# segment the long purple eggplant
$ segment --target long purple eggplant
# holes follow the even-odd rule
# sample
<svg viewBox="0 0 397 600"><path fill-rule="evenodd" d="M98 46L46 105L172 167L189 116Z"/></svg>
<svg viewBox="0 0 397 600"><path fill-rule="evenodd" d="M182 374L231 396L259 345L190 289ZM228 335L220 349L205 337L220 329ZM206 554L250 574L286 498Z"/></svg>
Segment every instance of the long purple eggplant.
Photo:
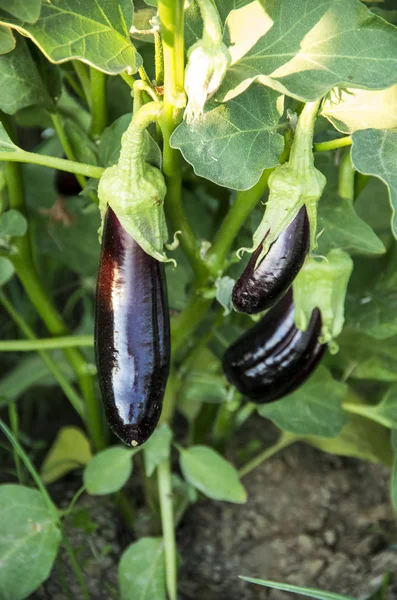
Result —
<svg viewBox="0 0 397 600"><path fill-rule="evenodd" d="M318 340L321 333L321 316L318 310L314 310L307 330L303 332L296 328L294 321L294 305L290 291L263 318L260 322L250 329L228 348L223 357L223 369L227 378L241 393L257 403L265 403L274 401L290 393L299 387L309 376L317 366L326 350L326 345L320 344Z"/></svg>
<svg viewBox="0 0 397 600"><path fill-rule="evenodd" d="M95 333L96 360L100 386L108 423L113 432L129 446L136 446L145 442L153 432L159 419L170 365L170 328L167 296L163 264L146 254L122 226L112 209L108 207L104 222L101 256L97 283Z"/></svg>
<svg viewBox="0 0 397 600"><path fill-rule="evenodd" d="M309 223L305 206L303 206L291 224L283 231L275 242L271 245L269 250L255 270L255 265L262 248L263 240L252 256L245 270L234 286L232 297L234 307L238 311L250 314L256 314L271 307L286 293L302 266L309 248Z"/></svg>

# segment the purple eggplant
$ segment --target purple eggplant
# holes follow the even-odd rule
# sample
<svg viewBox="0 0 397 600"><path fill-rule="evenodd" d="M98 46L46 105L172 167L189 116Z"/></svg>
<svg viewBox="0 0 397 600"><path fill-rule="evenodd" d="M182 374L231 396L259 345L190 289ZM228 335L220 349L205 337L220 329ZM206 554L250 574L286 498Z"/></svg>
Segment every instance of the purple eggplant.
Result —
<svg viewBox="0 0 397 600"><path fill-rule="evenodd" d="M254 268L266 237L255 251L243 273L234 286L232 297L234 307L238 311L250 314L256 314L271 307L283 296L292 284L302 266L309 248L310 231L306 207L303 206L291 224L285 229L271 246L268 252L257 267Z"/></svg>
<svg viewBox="0 0 397 600"><path fill-rule="evenodd" d="M296 328L294 321L294 305L290 291L265 315L261 321L245 333L226 350L223 359L223 369L227 378L241 393L257 403L265 403L274 401L290 393L299 387L309 376L314 370L320 361L326 350L326 345L319 344L319 337L321 333L321 316L318 308L314 310L307 330L303 332Z"/></svg>
<svg viewBox="0 0 397 600"><path fill-rule="evenodd" d="M75 196L79 194L82 189L75 175L75 174L64 171L57 170L55 177L55 188L59 195L66 197Z"/></svg>
<svg viewBox="0 0 397 600"><path fill-rule="evenodd" d="M170 326L164 266L146 253L124 229L112 209L108 207L104 221L102 245L96 296L95 335L96 361L100 386L108 423L113 432L129 446L136 446L145 442L153 432L159 420L170 364Z"/></svg>

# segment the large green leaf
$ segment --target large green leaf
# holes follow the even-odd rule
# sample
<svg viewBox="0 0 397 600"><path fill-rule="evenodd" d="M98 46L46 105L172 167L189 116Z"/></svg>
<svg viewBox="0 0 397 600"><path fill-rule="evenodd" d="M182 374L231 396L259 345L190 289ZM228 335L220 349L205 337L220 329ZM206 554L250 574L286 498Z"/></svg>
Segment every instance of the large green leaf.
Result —
<svg viewBox="0 0 397 600"><path fill-rule="evenodd" d="M21 600L29 597L49 575L56 557L61 538L61 534L40 492L33 489L17 485L1 485L0 490L0 596L2 600Z"/></svg>
<svg viewBox="0 0 397 600"><path fill-rule="evenodd" d="M247 498L246 491L239 479L238 473L232 464L225 460L221 455L211 448L201 445L192 446L186 450L181 450L180 459L180 466L185 479L194 487L210 498L217 500L222 500L235 503L245 503Z"/></svg>
<svg viewBox="0 0 397 600"><path fill-rule="evenodd" d="M119 563L118 574L120 594L120 600L166 600L165 576L164 553L164 544L162 538L148 538L143 537L138 541L131 544L123 553Z"/></svg>
<svg viewBox="0 0 397 600"><path fill-rule="evenodd" d="M352 87L363 87L378 89L389 87L397 82L397 39L395 27L373 14L358 0L295 0L292 9L290 0L270 0L265 3L258 1L231 13L226 23L227 40L230 44L234 64L229 69L218 94L218 98L229 99L237 95L256 80L279 91L306 101L322 97L334 86L343 84ZM243 22L254 25L248 37Z"/></svg>
<svg viewBox="0 0 397 600"><path fill-rule="evenodd" d="M35 22L38 18L40 14L41 4L41 0L0 0L0 10L8 13L19 20L24 21L31 23Z"/></svg>
<svg viewBox="0 0 397 600"><path fill-rule="evenodd" d="M339 348L338 361L341 363L352 378L373 380L391 382L397 381L397 336L381 340L369 336L351 329L346 329L338 339Z"/></svg>
<svg viewBox="0 0 397 600"><path fill-rule="evenodd" d="M324 367L319 367L305 384L293 393L276 402L262 405L257 409L260 415L271 420L281 429L297 435L316 435L324 437L333 437L338 435L347 421L347 414L342 408L342 402L347 390L346 385L333 379L329 371Z"/></svg>
<svg viewBox="0 0 397 600"><path fill-rule="evenodd" d="M388 188L392 210L392 229L395 237L397 237L397 219L396 215L397 201L397 130L365 129L367 130L356 131L353 135L352 159L354 167L362 173L375 176L382 180Z"/></svg>
<svg viewBox="0 0 397 600"><path fill-rule="evenodd" d="M14 18L1 17L0 21L16 28L32 39L52 62L60 63L73 59L79 59L107 73L114 74L127 70L131 73L136 72L141 64L141 59L130 40L129 30L133 22L133 5L132 0L108 0L102 3L95 0L53 0L49 2L43 2L39 19L34 23L24 22Z"/></svg>
<svg viewBox="0 0 397 600"><path fill-rule="evenodd" d="M240 577L245 581L262 586L284 591L286 591L301 595L318 600L356 600L352 597L338 594L305 587L301 587L272 581L250 578L251 577Z"/></svg>
<svg viewBox="0 0 397 600"><path fill-rule="evenodd" d="M355 329L379 340L386 339L397 335L397 322L396 318L397 308L397 291L393 290L376 290L368 290L365 294L354 295L348 294L346 301L346 321Z"/></svg>
<svg viewBox="0 0 397 600"><path fill-rule="evenodd" d="M6 54L0 55L0 86L1 90L0 99L0 109L9 114L13 114L23 108L34 105L39 105L49 109L52 107L52 101L45 88L35 63L29 51L26 40L22 36L17 36L16 45L14 50Z"/></svg>
<svg viewBox="0 0 397 600"><path fill-rule="evenodd" d="M283 139L276 130L280 115L277 105L279 96L276 92L256 84L239 97L225 104L220 105L214 102L208 102L206 113L192 126L188 127L185 122L181 123L170 138L172 147L180 149L184 157L193 167L197 174L223 186L241 190L250 188L257 182L265 168L269 168L278 164L278 159L283 147Z"/></svg>
<svg viewBox="0 0 397 600"><path fill-rule="evenodd" d="M389 129L397 126L397 84L387 89L374 91L358 89L335 90L324 103L321 110L321 114L325 117L340 131L346 133L352 133L359 130L372 128L379 129Z"/></svg>
<svg viewBox="0 0 397 600"><path fill-rule="evenodd" d="M16 42L14 37L10 28L6 26L0 25L0 54L5 54L9 52L15 48Z"/></svg>

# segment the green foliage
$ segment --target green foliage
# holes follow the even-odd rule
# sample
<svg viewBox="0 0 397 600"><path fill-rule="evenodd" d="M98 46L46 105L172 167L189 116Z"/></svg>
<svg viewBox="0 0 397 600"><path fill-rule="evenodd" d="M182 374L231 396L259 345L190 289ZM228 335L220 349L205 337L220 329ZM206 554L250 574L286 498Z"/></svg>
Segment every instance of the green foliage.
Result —
<svg viewBox="0 0 397 600"><path fill-rule="evenodd" d="M93 495L104 495L116 492L122 488L130 477L133 467L132 458L136 451L127 449L122 447L112 447L101 452L92 458L85 468L83 475L84 484L88 492Z"/></svg>
<svg viewBox="0 0 397 600"><path fill-rule="evenodd" d="M58 527L41 494L36 490L19 485L3 484L0 489L0 597L5 600L21 600L28 597L48 576L55 560L61 537Z"/></svg>
<svg viewBox="0 0 397 600"><path fill-rule="evenodd" d="M132 543L124 552L120 561L118 575L121 600L166 600L165 582L164 549L162 538L147 538L143 537L137 542Z"/></svg>
<svg viewBox="0 0 397 600"><path fill-rule="evenodd" d="M352 597L313 589L309 588L279 583L246 577L240 577L245 581L262 586L280 590L287 591L317 600L356 600Z"/></svg>

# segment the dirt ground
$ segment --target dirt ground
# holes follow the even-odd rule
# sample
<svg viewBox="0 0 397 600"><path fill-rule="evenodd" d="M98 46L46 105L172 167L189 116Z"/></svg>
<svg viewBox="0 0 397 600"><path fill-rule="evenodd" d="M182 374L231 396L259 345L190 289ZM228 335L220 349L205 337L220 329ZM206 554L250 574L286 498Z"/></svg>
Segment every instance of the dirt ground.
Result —
<svg viewBox="0 0 397 600"><path fill-rule="evenodd" d="M244 506L202 500L187 511L178 529L178 548L182 559L179 582L179 600L294 600L302 597L251 585L238 579L238 574L320 588L330 591L349 594L358 599L365 598L378 585L386 570L397 575L397 532L388 496L389 474L386 468L355 460L330 456L302 444L296 444L262 465L244 478L249 500ZM85 572L93 599L98 600L117 599L117 561L121 551L132 540L124 535L120 538L120 527L115 526L117 519L110 501L98 499L82 499L80 506L87 505L93 522L99 527L90 534L75 528L68 531L72 545L86 553L88 544L96 559L86 562ZM80 600L79 589L72 576L57 567L50 579L32 598L39 600L64 600L68 597L60 585L60 577L69 580L70 597ZM389 591L388 600L397 600L397 583ZM101 557L101 551L105 546L108 551Z"/></svg>

